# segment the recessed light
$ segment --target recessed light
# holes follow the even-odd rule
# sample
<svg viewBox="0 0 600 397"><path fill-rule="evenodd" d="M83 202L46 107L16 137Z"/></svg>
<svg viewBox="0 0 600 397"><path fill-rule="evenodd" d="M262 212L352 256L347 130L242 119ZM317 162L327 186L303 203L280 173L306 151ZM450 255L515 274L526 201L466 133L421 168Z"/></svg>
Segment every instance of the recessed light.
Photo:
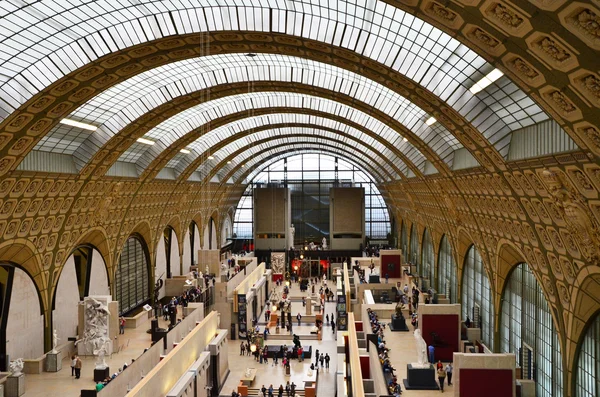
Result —
<svg viewBox="0 0 600 397"><path fill-rule="evenodd" d="M408 141L407 138L404 137L403 140L403 142L407 142Z"/></svg>
<svg viewBox="0 0 600 397"><path fill-rule="evenodd" d="M68 125L91 131L96 131L97 127L93 125L73 120L67 118L63 118L60 122L62 124Z"/></svg>
<svg viewBox="0 0 600 397"><path fill-rule="evenodd" d="M434 117L430 117L430 118L426 120L426 124L429 126L433 125L437 121Z"/></svg>
<svg viewBox="0 0 600 397"><path fill-rule="evenodd" d="M481 91L498 79L503 76L503 72L498 69L494 69L471 87L470 91L473 95Z"/></svg>
<svg viewBox="0 0 600 397"><path fill-rule="evenodd" d="M138 137L137 142L149 145L154 145L155 142L151 140L143 138L139 138Z"/></svg>
<svg viewBox="0 0 600 397"><path fill-rule="evenodd" d="M209 161L210 160L213 160L214 158L214 156L208 156Z"/></svg>
<svg viewBox="0 0 600 397"><path fill-rule="evenodd" d="M231 161L227 161L227 164L231 164Z"/></svg>
<svg viewBox="0 0 600 397"><path fill-rule="evenodd" d="M186 149L181 149L180 152L184 154L188 154L191 153L190 150Z"/></svg>

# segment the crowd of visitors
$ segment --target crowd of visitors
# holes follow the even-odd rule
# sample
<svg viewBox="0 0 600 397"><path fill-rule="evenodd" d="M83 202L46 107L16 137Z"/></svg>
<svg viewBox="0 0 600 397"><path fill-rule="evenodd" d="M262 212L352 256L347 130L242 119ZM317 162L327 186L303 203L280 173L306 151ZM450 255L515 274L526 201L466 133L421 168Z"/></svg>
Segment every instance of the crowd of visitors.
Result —
<svg viewBox="0 0 600 397"><path fill-rule="evenodd" d="M387 385L388 392L392 395L396 397L401 395L402 391L395 372L396 370L392 365L389 358L389 350L386 346L386 343L384 339L384 333L385 325L379 321L378 315L370 307L367 311L371 328L374 335L377 335L377 346L378 356L384 372L384 374L389 373L390 375Z"/></svg>
<svg viewBox="0 0 600 397"><path fill-rule="evenodd" d="M106 377L103 381L98 381L96 384L95 388L97 392L101 390L106 386L113 380L119 376L128 366L127 363L124 363L123 367L119 368L117 372L113 373L110 377ZM135 362L135 359L132 359L132 363ZM77 358L78 359L80 358L77 356L72 356Z"/></svg>

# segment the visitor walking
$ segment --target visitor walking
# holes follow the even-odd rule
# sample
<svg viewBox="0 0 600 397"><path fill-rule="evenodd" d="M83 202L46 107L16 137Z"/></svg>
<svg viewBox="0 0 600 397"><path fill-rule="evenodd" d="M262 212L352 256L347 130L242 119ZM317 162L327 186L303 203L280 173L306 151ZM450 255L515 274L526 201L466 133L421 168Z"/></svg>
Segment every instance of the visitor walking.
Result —
<svg viewBox="0 0 600 397"><path fill-rule="evenodd" d="M324 363L324 356L325 355L321 354L319 359L320 365L323 369Z"/></svg>
<svg viewBox="0 0 600 397"><path fill-rule="evenodd" d="M389 280L389 275L387 272L385 275L386 284L388 284Z"/></svg>
<svg viewBox="0 0 600 397"><path fill-rule="evenodd" d="M445 370L447 375L448 381L448 385L452 385L452 380L453 368L452 363L448 363L446 366Z"/></svg>
<svg viewBox="0 0 600 397"><path fill-rule="evenodd" d="M428 354L429 362L432 364L436 363L434 359L435 357L434 353L435 349L433 345L429 345L428 348Z"/></svg>
<svg viewBox="0 0 600 397"><path fill-rule="evenodd" d="M335 333L336 324L334 320L332 318L331 322L332 332Z"/></svg>
<svg viewBox="0 0 600 397"><path fill-rule="evenodd" d="M330 355L329 357L328 352L325 356L324 360L325 362L325 368L329 369Z"/></svg>
<svg viewBox="0 0 600 397"><path fill-rule="evenodd" d="M272 383L269 387L268 391L269 397L274 397L273 394L274 389Z"/></svg>
<svg viewBox="0 0 600 397"><path fill-rule="evenodd" d="M438 380L439 380L440 388L440 389L443 394L444 388L444 383L446 375L446 373L444 369L442 368L437 370Z"/></svg>
<svg viewBox="0 0 600 397"><path fill-rule="evenodd" d="M330 315L326 314L326 322L329 326L329 316Z"/></svg>
<svg viewBox="0 0 600 397"><path fill-rule="evenodd" d="M288 380L285 387L286 395L286 397L290 397L291 388L290 383L290 381Z"/></svg>
<svg viewBox="0 0 600 397"><path fill-rule="evenodd" d="M244 342L241 342L240 349L240 355L245 355L245 346Z"/></svg>
<svg viewBox="0 0 600 397"><path fill-rule="evenodd" d="M72 355L71 360L71 367L72 371L71 372L71 376L74 376L75 374L76 359L76 355Z"/></svg>
<svg viewBox="0 0 600 397"><path fill-rule="evenodd" d="M263 385L261 389L261 390L263 397L266 397L266 394L267 390L265 386Z"/></svg>
<svg viewBox="0 0 600 397"><path fill-rule="evenodd" d="M79 356L75 356L75 378L78 379L80 378L82 366L82 362Z"/></svg>
<svg viewBox="0 0 600 397"><path fill-rule="evenodd" d="M302 316L299 312L296 317L298 322L298 325L299 327L301 322Z"/></svg>

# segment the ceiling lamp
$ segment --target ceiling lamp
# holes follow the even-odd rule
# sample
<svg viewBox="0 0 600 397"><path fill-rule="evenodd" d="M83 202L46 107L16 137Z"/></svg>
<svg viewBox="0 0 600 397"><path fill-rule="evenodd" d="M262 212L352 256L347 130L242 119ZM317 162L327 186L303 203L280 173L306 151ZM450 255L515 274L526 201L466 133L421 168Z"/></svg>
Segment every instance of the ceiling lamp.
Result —
<svg viewBox="0 0 600 397"><path fill-rule="evenodd" d="M210 160L213 160L214 158L214 156L208 156L209 161Z"/></svg>
<svg viewBox="0 0 600 397"><path fill-rule="evenodd" d="M91 131L96 131L97 127L93 125L81 122L66 118L63 118L59 123L63 124Z"/></svg>
<svg viewBox="0 0 600 397"><path fill-rule="evenodd" d="M137 142L144 144L150 145L154 145L155 142L151 140L143 138L139 138L138 137Z"/></svg>
<svg viewBox="0 0 600 397"><path fill-rule="evenodd" d="M494 69L471 87L470 91L473 95L481 91L498 79L503 76L503 72L498 69Z"/></svg>
<svg viewBox="0 0 600 397"><path fill-rule="evenodd" d="M426 125L430 126L434 124L437 120L433 117L430 117L430 118L426 120Z"/></svg>
<svg viewBox="0 0 600 397"><path fill-rule="evenodd" d="M186 149L181 149L180 152L184 154L190 154L191 152L190 150Z"/></svg>

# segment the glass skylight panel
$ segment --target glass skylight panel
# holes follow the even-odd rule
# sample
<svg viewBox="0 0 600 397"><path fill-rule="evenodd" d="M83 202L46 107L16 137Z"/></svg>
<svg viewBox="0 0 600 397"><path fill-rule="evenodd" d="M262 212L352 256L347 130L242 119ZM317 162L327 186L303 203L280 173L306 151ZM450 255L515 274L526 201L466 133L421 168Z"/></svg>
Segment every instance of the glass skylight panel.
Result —
<svg viewBox="0 0 600 397"><path fill-rule="evenodd" d="M156 127L145 135L148 139L158 139L162 137L161 141L166 145L171 144L164 141L164 135L175 132L179 138L190 131L203 125L216 118L243 110L245 106L253 105L259 108L273 108L285 106L289 107L310 108L334 113L367 127L380 135L389 137L400 136L397 132L392 130L386 125L368 115L347 106L325 99L290 93L259 92L257 93L236 95L225 98L221 98L194 107L180 113ZM403 148L406 155L419 167L424 160L424 156L409 143L404 143ZM191 147L195 147L192 143Z"/></svg>
<svg viewBox="0 0 600 397"><path fill-rule="evenodd" d="M85 62L114 51L164 35L212 30L245 29L259 31L267 31L272 28L277 31L304 37L311 37L328 44L339 45L359 52L405 73L434 91L445 76L449 76L463 87L470 86L472 72L486 65L481 57L443 32L404 12L380 1L374 1L366 8L348 1L340 1L317 4L298 2L276 2L261 0L237 2L235 6L224 6L216 0L202 2L205 7L202 11L197 3L185 3L166 0L156 0L142 5L112 1L90 2L84 4L55 1L42 1L29 4L5 16L5 20L14 22L4 34L0 33L0 73L15 78L0 85L0 97L7 98L0 106L7 107L1 114L8 113L46 86ZM32 71L41 69L35 65L48 64L49 57L60 66L52 80L30 81L19 79L18 75L47 76ZM27 46L26 51L7 45L9 41ZM448 89L441 94L444 100L453 95ZM534 109L530 113L540 119L538 110ZM524 124L518 119L511 129ZM437 78L423 74L426 69ZM271 11L268 7L279 7Z"/></svg>
<svg viewBox="0 0 600 397"><path fill-rule="evenodd" d="M302 135L310 134L315 137L315 142L321 142L338 147L344 150L351 150L355 147L368 154L371 158L376 160L380 167L384 167L389 173L396 174L393 169L381 154L373 151L359 142L354 141L350 144L344 145L335 142L338 137L332 132L303 128L281 128L273 136L293 135L298 134L298 137L271 140L268 146L264 144L266 147L276 145L284 142L292 144L299 141L306 141L312 139ZM215 157L223 159L228 158L234 153L241 149L248 148L252 150L250 145L252 141L258 141L259 139L253 140L252 137L246 137L235 141L215 152Z"/></svg>

